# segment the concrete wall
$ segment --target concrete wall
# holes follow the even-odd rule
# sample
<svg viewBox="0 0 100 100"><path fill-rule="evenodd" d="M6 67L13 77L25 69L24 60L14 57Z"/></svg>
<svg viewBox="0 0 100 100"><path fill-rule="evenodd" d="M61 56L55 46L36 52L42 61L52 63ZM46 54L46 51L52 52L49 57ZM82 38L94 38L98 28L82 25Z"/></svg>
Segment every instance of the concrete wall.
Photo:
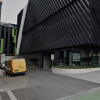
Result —
<svg viewBox="0 0 100 100"><path fill-rule="evenodd" d="M87 73L91 72L98 71L100 70L100 68L93 68L79 69L62 69L56 68L52 68L51 72L52 70L52 73L57 74L62 74L60 75L64 74L62 75L66 74L64 75L69 74L74 74Z"/></svg>
<svg viewBox="0 0 100 100"><path fill-rule="evenodd" d="M53 66L59 65L59 50L55 50L54 53L54 61Z"/></svg>
<svg viewBox="0 0 100 100"><path fill-rule="evenodd" d="M46 69L50 69L52 67L50 66L51 60L51 56L49 55L45 55L44 58L43 68Z"/></svg>

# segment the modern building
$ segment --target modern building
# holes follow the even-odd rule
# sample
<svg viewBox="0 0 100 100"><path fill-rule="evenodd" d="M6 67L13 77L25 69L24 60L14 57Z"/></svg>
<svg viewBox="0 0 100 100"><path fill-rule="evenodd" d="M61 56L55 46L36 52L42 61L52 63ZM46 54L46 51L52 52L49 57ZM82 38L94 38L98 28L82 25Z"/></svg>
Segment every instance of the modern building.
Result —
<svg viewBox="0 0 100 100"><path fill-rule="evenodd" d="M17 48L18 52L16 53L21 57L27 58L26 59L27 63L32 63L30 64L35 65L39 62L39 67L44 68L50 68L51 66L51 54L54 54L54 66L57 65L65 64L70 65L68 64L81 65L87 65L100 66L100 20L99 22L100 16L100 1L98 0L29 0L28 5L19 13L18 18L18 26L19 32L18 30L19 37L21 37L18 41Z"/></svg>
<svg viewBox="0 0 100 100"><path fill-rule="evenodd" d="M17 47L16 44L17 46L16 40L17 42L17 36L18 38L17 33L17 25L12 24L8 23L1 22L1 13L2 9L1 11L2 7L2 0L0 0L0 57L1 55L1 54L5 54L5 60L9 60L10 59L15 58L16 52L17 54Z"/></svg>
<svg viewBox="0 0 100 100"><path fill-rule="evenodd" d="M17 46L16 48L17 42L16 44L17 38L17 25L12 24L8 23L5 23L1 22L0 25L0 54L4 53L6 56L15 56L17 51Z"/></svg>

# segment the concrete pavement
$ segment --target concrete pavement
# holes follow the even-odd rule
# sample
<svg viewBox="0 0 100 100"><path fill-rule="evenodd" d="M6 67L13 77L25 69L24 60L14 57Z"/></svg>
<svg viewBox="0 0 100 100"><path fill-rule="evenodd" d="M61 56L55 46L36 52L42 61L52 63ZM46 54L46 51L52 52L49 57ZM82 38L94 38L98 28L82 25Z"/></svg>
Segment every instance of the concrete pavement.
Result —
<svg viewBox="0 0 100 100"><path fill-rule="evenodd" d="M11 100L11 99L6 91L2 92L0 92L0 100Z"/></svg>
<svg viewBox="0 0 100 100"><path fill-rule="evenodd" d="M0 92L4 91L5 89L0 79Z"/></svg>
<svg viewBox="0 0 100 100"><path fill-rule="evenodd" d="M5 90L5 88L1 80L3 77L0 76L0 92L6 91ZM1 76L1 72L0 70L0 74Z"/></svg>
<svg viewBox="0 0 100 100"><path fill-rule="evenodd" d="M17 98L17 100L55 100L63 98L67 96L71 96L77 94L82 93L89 90L100 87L100 84L92 82L86 81L71 77L67 76L52 74L50 70L45 70L37 68L31 67L27 67L28 70L25 76L21 75L16 75L12 77L11 77L8 75L4 74L4 78L0 78L0 79L4 86L6 90L5 92L0 92L0 93L2 100L12 100L10 96L9 97L8 92L13 95L13 96Z"/></svg>
<svg viewBox="0 0 100 100"><path fill-rule="evenodd" d="M4 78L2 77L0 77L0 100L11 100L7 92L6 91L6 87L5 89L4 85L1 80Z"/></svg>
<svg viewBox="0 0 100 100"><path fill-rule="evenodd" d="M91 89L87 91L82 92L68 96L62 98L56 99L59 100L76 100L80 98L85 98L83 97L87 96L91 94L94 94L98 92L100 92L100 87L92 89ZM85 99L83 100L87 100L89 99ZM94 99L93 99L91 100L96 100Z"/></svg>
<svg viewBox="0 0 100 100"><path fill-rule="evenodd" d="M74 100L100 100L100 91L95 93L94 93L84 96L80 98Z"/></svg>
<svg viewBox="0 0 100 100"><path fill-rule="evenodd" d="M96 83L100 83L100 71L96 71L87 73L77 74L62 74L64 75L75 78L84 80Z"/></svg>
<svg viewBox="0 0 100 100"><path fill-rule="evenodd" d="M12 90L13 94L15 95L18 100L29 100L27 99L32 100L54 100L68 96L76 94L82 92L84 92L91 89L96 88L100 86L100 84L98 84L91 82L85 81L78 79L67 76L65 76L53 74L48 70L44 70L36 68L29 67L31 68L28 68L27 76L32 78L33 79L34 79L42 83L42 85L29 87L25 88L18 89L16 90Z"/></svg>

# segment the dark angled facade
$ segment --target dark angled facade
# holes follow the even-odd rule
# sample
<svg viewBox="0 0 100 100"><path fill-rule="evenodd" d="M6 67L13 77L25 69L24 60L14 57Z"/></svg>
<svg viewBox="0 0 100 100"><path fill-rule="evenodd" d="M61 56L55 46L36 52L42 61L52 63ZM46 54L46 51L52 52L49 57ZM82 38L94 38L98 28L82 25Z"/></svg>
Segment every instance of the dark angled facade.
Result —
<svg viewBox="0 0 100 100"><path fill-rule="evenodd" d="M3 53L7 55L5 56L15 56L16 55L16 51L17 51L16 47L17 43L16 45L17 37L17 25L12 24L8 23L5 23L1 22L0 25L0 54L2 54Z"/></svg>
<svg viewBox="0 0 100 100"><path fill-rule="evenodd" d="M22 29L22 37L19 51L19 55L29 60L30 58L33 59L38 59L37 63L38 61L39 63L41 68L45 68L49 64L51 67L50 55L53 54L55 55L54 65L65 64L69 65L71 62L71 64L80 65L87 65L100 66L100 20L99 22L100 16L100 1L98 0L29 0L25 16L24 17L24 21ZM22 27L21 26L21 20L23 17L23 10L19 13L18 18L18 28ZM29 61L32 62L32 60Z"/></svg>

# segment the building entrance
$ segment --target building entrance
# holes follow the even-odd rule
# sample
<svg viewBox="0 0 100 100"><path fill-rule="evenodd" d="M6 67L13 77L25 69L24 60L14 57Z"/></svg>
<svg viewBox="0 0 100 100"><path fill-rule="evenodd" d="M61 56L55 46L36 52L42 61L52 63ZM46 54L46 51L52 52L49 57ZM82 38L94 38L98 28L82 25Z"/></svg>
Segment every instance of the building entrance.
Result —
<svg viewBox="0 0 100 100"><path fill-rule="evenodd" d="M39 67L39 59L35 58L33 58L30 60L31 66L32 67Z"/></svg>
<svg viewBox="0 0 100 100"><path fill-rule="evenodd" d="M50 69L52 67L51 56L52 53L48 53L50 54L44 54L43 59L43 68L46 69Z"/></svg>
<svg viewBox="0 0 100 100"><path fill-rule="evenodd" d="M39 67L39 59L37 58L30 58L32 59L27 59L26 62L28 66L35 67Z"/></svg>

